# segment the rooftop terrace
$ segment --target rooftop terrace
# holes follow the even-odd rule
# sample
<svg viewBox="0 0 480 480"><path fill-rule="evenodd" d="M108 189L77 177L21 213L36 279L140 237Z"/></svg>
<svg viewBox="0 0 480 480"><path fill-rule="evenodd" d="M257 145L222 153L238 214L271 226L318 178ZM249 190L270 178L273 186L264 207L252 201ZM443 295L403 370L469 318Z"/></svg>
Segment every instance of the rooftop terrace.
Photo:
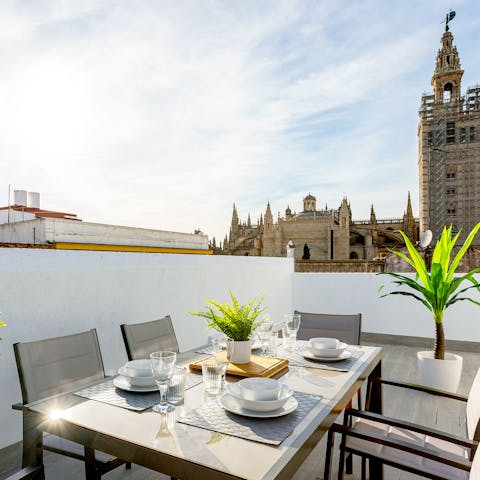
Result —
<svg viewBox="0 0 480 480"><path fill-rule="evenodd" d="M200 309L206 298L225 298L229 288L242 299L264 294L271 318L282 318L283 314L294 309L330 313L363 313L364 344L378 344L385 347L383 366L384 376L414 382L419 381L415 353L428 337L432 336L433 324L426 311L411 301L394 298L378 300L377 287L389 279L369 274L294 274L292 259L194 256L99 252L67 252L43 250L3 249L0 253L0 305L7 327L2 330L0 383L6 387L0 399L0 480L18 468L20 461L21 415L9 407L21 399L11 344L17 341L27 341L97 328L107 374L112 373L126 360L118 325L122 323L148 321L168 314L172 316L181 351L191 349L208 338L201 320L190 316L187 312ZM407 394L386 387L384 399L384 414L421 423L463 435L464 411L454 401L439 399L425 399L422 394ZM451 339L450 348L464 355L464 366L459 393L467 393L475 373L480 366L480 325L475 307L466 302L449 310L446 317L446 336ZM47 453L45 457L47 479L63 479L67 470L71 479L84 478L82 463ZM297 480L322 478L325 447L323 439L293 478ZM168 478L134 465L131 471L119 468L106 475L105 479L153 479ZM389 480L418 478L412 475L389 470L385 478ZM355 464L355 474L344 478L360 478L359 465Z"/></svg>

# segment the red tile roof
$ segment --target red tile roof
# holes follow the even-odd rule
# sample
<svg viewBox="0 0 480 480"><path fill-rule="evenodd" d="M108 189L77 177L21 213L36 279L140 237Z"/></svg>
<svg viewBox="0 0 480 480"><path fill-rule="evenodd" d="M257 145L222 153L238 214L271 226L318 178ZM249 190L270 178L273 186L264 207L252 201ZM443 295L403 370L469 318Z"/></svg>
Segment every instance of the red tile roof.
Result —
<svg viewBox="0 0 480 480"><path fill-rule="evenodd" d="M9 207L0 207L0 210L4 210L11 209L16 211L34 214L38 218L61 218L65 219L81 221L76 214L63 212L58 212L40 209L39 208L27 207L20 205L13 205Z"/></svg>

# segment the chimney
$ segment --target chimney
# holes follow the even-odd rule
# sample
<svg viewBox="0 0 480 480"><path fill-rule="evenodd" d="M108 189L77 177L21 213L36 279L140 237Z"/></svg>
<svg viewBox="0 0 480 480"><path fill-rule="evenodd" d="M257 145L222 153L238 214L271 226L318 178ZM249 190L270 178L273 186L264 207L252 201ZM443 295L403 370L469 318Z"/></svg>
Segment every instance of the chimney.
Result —
<svg viewBox="0 0 480 480"><path fill-rule="evenodd" d="M14 205L22 206L31 208L35 208L40 209L40 194L37 192L28 192L25 190L14 190Z"/></svg>

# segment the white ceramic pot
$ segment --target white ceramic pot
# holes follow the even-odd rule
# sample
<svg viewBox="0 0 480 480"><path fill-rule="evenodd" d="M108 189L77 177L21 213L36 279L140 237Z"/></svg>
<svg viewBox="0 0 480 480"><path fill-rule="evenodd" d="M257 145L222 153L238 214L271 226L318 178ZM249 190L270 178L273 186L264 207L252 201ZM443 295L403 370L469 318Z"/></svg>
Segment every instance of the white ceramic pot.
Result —
<svg viewBox="0 0 480 480"><path fill-rule="evenodd" d="M243 341L235 341L228 338L227 347L227 358L230 363L237 364L242 364L249 363L251 358L251 340Z"/></svg>
<svg viewBox="0 0 480 480"><path fill-rule="evenodd" d="M434 351L419 351L417 356L421 379L423 385L451 392L456 392L458 388L462 371L463 359L461 356L446 352L444 360L434 359Z"/></svg>

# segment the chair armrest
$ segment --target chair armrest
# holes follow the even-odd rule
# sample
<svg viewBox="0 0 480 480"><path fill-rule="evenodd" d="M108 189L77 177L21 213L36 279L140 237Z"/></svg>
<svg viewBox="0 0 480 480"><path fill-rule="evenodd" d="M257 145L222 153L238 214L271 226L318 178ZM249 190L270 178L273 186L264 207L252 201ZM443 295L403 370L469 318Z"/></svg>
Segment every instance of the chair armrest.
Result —
<svg viewBox="0 0 480 480"><path fill-rule="evenodd" d="M468 400L468 396L456 394L454 393L420 385L408 383L407 382L395 381L378 377L375 377L370 380L373 382L378 382L382 384L397 387L405 388L422 392L434 395L448 398L452 399L466 402Z"/></svg>
<svg viewBox="0 0 480 480"><path fill-rule="evenodd" d="M45 478L44 475L44 469L43 465L41 466L32 466L26 467L10 476L5 479L8 480L32 480L36 479L40 480Z"/></svg>
<svg viewBox="0 0 480 480"><path fill-rule="evenodd" d="M393 448L426 458L444 464L466 471L471 470L471 462L467 460L460 460L458 456L453 455L447 452L441 452L441 457L433 451L417 445L397 439L389 438L371 433L366 433L353 430L350 428L343 425L333 424L332 428L334 432L339 433L345 436L349 436L372 442L378 444Z"/></svg>
<svg viewBox="0 0 480 480"><path fill-rule="evenodd" d="M24 404L20 403L16 403L12 405L12 409L14 410L23 411L25 410L25 408Z"/></svg>
<svg viewBox="0 0 480 480"><path fill-rule="evenodd" d="M414 432L430 436L468 448L475 448L478 443L467 438L455 435L413 423L395 419L371 412L356 410L345 410L345 417L351 416L366 419L399 428L407 429Z"/></svg>

